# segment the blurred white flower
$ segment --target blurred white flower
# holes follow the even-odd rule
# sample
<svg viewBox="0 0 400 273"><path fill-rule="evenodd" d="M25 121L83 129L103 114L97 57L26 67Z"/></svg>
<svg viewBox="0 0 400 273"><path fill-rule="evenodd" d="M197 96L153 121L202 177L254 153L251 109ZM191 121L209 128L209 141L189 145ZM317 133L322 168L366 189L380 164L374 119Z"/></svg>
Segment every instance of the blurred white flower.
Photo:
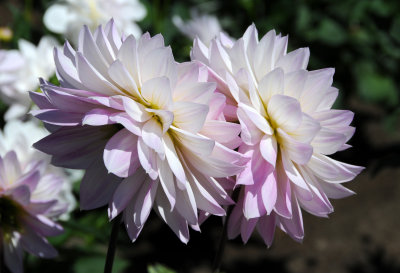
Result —
<svg viewBox="0 0 400 273"><path fill-rule="evenodd" d="M93 31L99 25L105 23L110 19L113 18L118 29L128 35L133 34L136 38L140 37L141 29L135 23L135 21L140 21L147 15L146 7L137 0L67 0L64 2L56 3L48 8L44 15L43 21L46 27L52 31L63 35L76 46L82 25L86 25Z"/></svg>
<svg viewBox="0 0 400 273"><path fill-rule="evenodd" d="M16 80L16 71L17 71L22 68L22 67L24 63L23 58L20 53L16 50L0 50L0 86L8 85L9 84Z"/></svg>
<svg viewBox="0 0 400 273"><path fill-rule="evenodd" d="M19 40L19 51L14 50L4 51L0 51L0 90L1 96L4 102L11 105L5 116L5 120L10 120L26 114L31 104L28 91L33 91L37 89L39 84L38 77L49 79L55 72L55 68L53 58L53 48L58 45L56 40L45 35L40 41L37 47L31 43L23 39Z"/></svg>
<svg viewBox="0 0 400 273"><path fill-rule="evenodd" d="M48 135L48 133L45 129L40 127L33 121L26 122L22 122L18 120L14 120L6 123L3 132L0 131L0 156L4 156L9 151L14 151L16 154L23 169L28 168L40 161L47 162L44 174L42 174L43 179L54 180L58 180L62 186L57 195L58 203L52 207L52 211L56 214L62 210L66 210L63 214L56 217L63 220L69 219L69 214L76 206L76 201L72 193L72 183L83 176L81 172L67 176L67 173L61 168L55 167L49 164L51 158L47 155L37 150L32 147L33 143ZM39 192L41 186L46 187L46 182L38 185L37 191Z"/></svg>
<svg viewBox="0 0 400 273"><path fill-rule="evenodd" d="M182 19L182 18L176 15L173 18L173 22L178 29L186 36L191 39L198 37L204 44L208 46L211 40L217 36L222 30L221 26L216 16L204 14L200 14L195 10L191 10L191 19L185 22Z"/></svg>

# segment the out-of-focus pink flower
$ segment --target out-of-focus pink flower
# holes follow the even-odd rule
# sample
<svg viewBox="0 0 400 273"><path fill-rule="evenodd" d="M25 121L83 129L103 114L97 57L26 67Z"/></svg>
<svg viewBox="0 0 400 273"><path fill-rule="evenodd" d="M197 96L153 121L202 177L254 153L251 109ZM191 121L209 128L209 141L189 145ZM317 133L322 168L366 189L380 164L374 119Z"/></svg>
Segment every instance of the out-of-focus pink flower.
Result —
<svg viewBox="0 0 400 273"><path fill-rule="evenodd" d="M210 79L218 83L219 92L226 94L230 100L230 108L225 111L231 119L237 119L241 126L241 136L243 143L238 150L251 158L243 172L237 176L237 186L241 185L239 200L230 217L228 234L231 239L240 234L246 243L256 226L268 247L272 243L276 225L299 242L304 236L301 208L319 217L325 217L332 212L333 208L328 198L342 198L354 193L340 184L351 180L364 168L340 162L330 158L329 155L351 147L346 143L354 133L355 128L350 126L353 116L352 112L344 110L335 110L331 109L339 91L331 86L334 72L331 68L312 71L307 71L309 48L303 48L287 53L287 36L276 35L275 30L269 31L259 42L256 28L253 24L238 41L234 42L220 36L213 40L208 48L197 39L192 50L192 58L209 66Z"/></svg>
<svg viewBox="0 0 400 273"><path fill-rule="evenodd" d="M44 165L42 172L43 179L48 180L54 179L60 182L61 188L55 195L49 196L52 199L57 199L58 201L52 208L53 214L59 219L68 221L70 212L76 207L76 201L72 193L72 183L76 181L63 169L50 165L50 156L35 149L31 146L36 142L49 134L46 129L39 126L36 122L32 121L22 122L18 120L13 120L6 123L2 133L0 130L0 156L4 156L9 151L14 151L16 154L20 162L21 168L29 168L30 165L37 164L37 162L42 161ZM49 186L45 183L40 183L35 191L43 193L39 196L35 196L32 198L41 199L46 198L47 191L45 190L41 191L40 188ZM60 215L59 211L63 211L64 212Z"/></svg>
<svg viewBox="0 0 400 273"><path fill-rule="evenodd" d="M147 33L137 40L132 35L124 39L120 38L111 19L104 29L100 27L92 34L86 26L81 32L78 50L74 50L67 41L63 51L55 49L54 56L61 88L42 81L43 94L31 92L31 97L41 110L35 112L35 116L47 124L52 134L35 144L36 148L53 156L53 164L65 167L87 169L81 185L81 205L83 209L92 209L109 203L109 214L110 220L122 213L129 236L134 241L142 230L152 207L184 243L189 239L188 225L199 230L198 210L203 214L224 215L225 211L220 205L230 204L231 200L216 178L232 176L240 172L247 161L246 157L230 149L238 146L241 142L238 136L241 127L237 124L225 122L222 111L225 102L224 97L214 93L215 83L200 82L207 77L207 71L192 63L175 63L170 47L165 47L162 35L151 37ZM215 128L224 129L215 132Z"/></svg>
<svg viewBox="0 0 400 273"><path fill-rule="evenodd" d="M38 161L22 165L19 161L14 151L10 151L3 156L0 156L0 238L3 250L1 254L7 266L11 272L16 273L23 272L23 266L22 262L23 254L23 249L34 255L45 258L52 258L56 256L58 252L47 242L46 237L58 235L63 231L61 226L51 220L65 212L65 210L60 209L55 212L54 207L58 204L57 195L62 186L62 180L55 176L43 176L46 167L46 163L42 161Z"/></svg>
<svg viewBox="0 0 400 273"><path fill-rule="evenodd" d="M42 38L37 46L27 41L22 39L18 41L19 50L0 51L0 95L3 101L10 106L4 118L10 120L18 118L26 114L31 106L31 101L28 94L28 90L34 90L38 88L38 78L40 77L47 80L54 75L55 69L54 63L52 57L52 51L53 47L58 45L56 40L50 37L46 36Z"/></svg>

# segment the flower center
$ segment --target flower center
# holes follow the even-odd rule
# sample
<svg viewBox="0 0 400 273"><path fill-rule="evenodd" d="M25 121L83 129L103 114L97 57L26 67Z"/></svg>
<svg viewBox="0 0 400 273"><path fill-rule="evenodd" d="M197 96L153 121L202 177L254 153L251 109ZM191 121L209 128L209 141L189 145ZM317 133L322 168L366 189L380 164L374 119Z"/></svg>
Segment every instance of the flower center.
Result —
<svg viewBox="0 0 400 273"><path fill-rule="evenodd" d="M100 14L98 10L97 5L95 0L89 0L89 9L90 11L89 16L92 20L92 21L97 23L100 18Z"/></svg>
<svg viewBox="0 0 400 273"><path fill-rule="evenodd" d="M3 232L8 233L13 232L11 231L17 230L21 227L20 225L19 218L20 216L23 212L23 208L17 203L11 199L6 196L1 196L0 199L0 228L1 228Z"/></svg>

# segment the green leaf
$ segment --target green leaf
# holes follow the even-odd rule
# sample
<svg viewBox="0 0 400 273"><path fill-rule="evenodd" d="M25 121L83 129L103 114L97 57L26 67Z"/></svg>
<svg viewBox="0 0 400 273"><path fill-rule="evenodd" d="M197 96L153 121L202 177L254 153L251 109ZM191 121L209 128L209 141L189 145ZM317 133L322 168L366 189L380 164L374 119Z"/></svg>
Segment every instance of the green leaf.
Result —
<svg viewBox="0 0 400 273"><path fill-rule="evenodd" d="M319 40L326 43L327 44L337 46L342 44L346 41L347 37L347 33L346 32L340 24L333 20L328 18L324 18L326 19L323 19L318 27L315 31L310 32L311 39L314 40Z"/></svg>
<svg viewBox="0 0 400 273"><path fill-rule="evenodd" d="M312 17L309 9L305 5L301 5L298 10L297 13L297 19L296 28L299 30L307 30L309 27L311 23L311 19Z"/></svg>
<svg viewBox="0 0 400 273"><path fill-rule="evenodd" d="M392 7L387 2L380 0L372 0L374 1L370 1L369 6L370 10L374 13L380 16L385 17L389 16L390 15L392 11Z"/></svg>
<svg viewBox="0 0 400 273"><path fill-rule="evenodd" d="M356 65L357 87L359 95L365 100L370 102L385 103L386 105L393 106L397 104L399 99L396 87L394 82L392 78L386 75L380 73L376 71L375 67L370 63L366 62L362 62Z"/></svg>
<svg viewBox="0 0 400 273"><path fill-rule="evenodd" d="M390 31L390 35L398 42L400 43L400 17L395 17L392 23L392 25Z"/></svg>
<svg viewBox="0 0 400 273"><path fill-rule="evenodd" d="M149 265L148 268L148 273L175 273L177 272L173 270L166 267L166 266L159 264L155 264L157 265Z"/></svg>

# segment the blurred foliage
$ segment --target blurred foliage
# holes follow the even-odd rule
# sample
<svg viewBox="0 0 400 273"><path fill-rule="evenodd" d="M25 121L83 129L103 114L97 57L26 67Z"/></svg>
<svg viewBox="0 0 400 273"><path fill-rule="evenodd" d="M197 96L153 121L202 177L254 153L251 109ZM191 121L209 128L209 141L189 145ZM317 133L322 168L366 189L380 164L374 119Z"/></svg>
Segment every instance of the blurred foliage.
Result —
<svg viewBox="0 0 400 273"><path fill-rule="evenodd" d="M148 266L148 273L176 273L176 272L162 265L158 264L157 264L153 266Z"/></svg>
<svg viewBox="0 0 400 273"><path fill-rule="evenodd" d="M222 0L209 1L193 0L143 0L149 12L147 17L139 24L144 32L148 31L153 35L162 32L166 43L171 45L177 61L188 61L192 41L182 35L173 24L171 18L175 15L181 16L184 20L189 19L191 8L195 8L201 13L207 13L216 15L225 31L234 38L241 37L246 28L253 22L257 27L260 37L272 28L285 35L289 34L289 50L307 46L311 49L310 69L318 69L326 67L335 67L336 72L333 84L341 90L336 107L349 108L356 112L355 125L361 133L370 120L378 120L383 124L387 134L392 134L398 131L400 109L399 105L400 53L400 2L396 0L301 0L295 1L233 0L228 3ZM74 212L70 221L64 222L65 234L49 239L60 252L59 258L52 260L44 260L29 256L27 263L27 272L102 272L108 237L111 227L108 222L106 210L102 208L91 212ZM42 35L51 33L43 26L42 17L45 10L53 1L49 0L1 0L1 18L6 15L12 20L5 22L0 19L1 25L10 27L13 32L12 40L0 42L1 48L17 48L19 39L23 38L37 43ZM352 140L356 148L351 163L366 165L373 156L382 159L375 165L378 169L387 166L400 166L399 142L380 151L371 146L369 136L358 134ZM128 254L116 256L114 272L128 272L128 264L133 268L138 261L127 260ZM175 272L161 265L148 266L148 273L172 273ZM135 248L125 235L119 243ZM179 256L175 261L170 261L170 266L180 268ZM7 106L0 101L0 114L4 114ZM62 42L62 37L52 34ZM54 76L51 81L56 83ZM395 152L389 155L388 151ZM152 263L159 262L153 259Z"/></svg>

